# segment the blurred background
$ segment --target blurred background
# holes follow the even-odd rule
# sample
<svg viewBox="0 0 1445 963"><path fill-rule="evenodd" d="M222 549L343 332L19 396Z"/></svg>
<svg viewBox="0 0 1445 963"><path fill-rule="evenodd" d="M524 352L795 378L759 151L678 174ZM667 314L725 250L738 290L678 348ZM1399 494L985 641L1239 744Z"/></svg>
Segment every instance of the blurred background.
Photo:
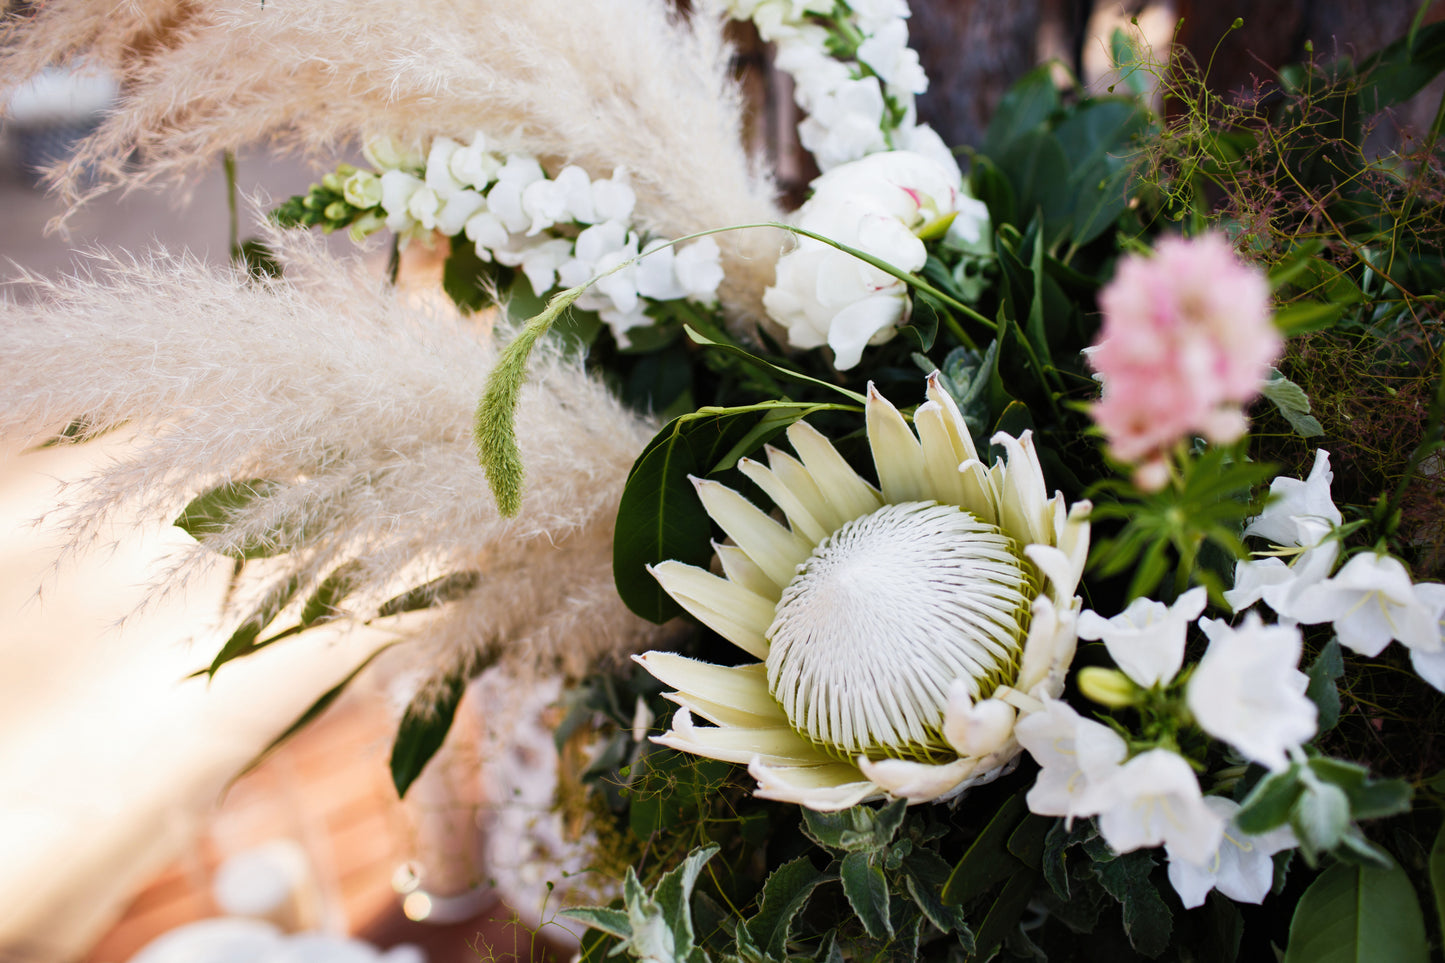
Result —
<svg viewBox="0 0 1445 963"><path fill-rule="evenodd" d="M509 907L497 902L480 865L439 899L425 856L485 853L484 785L460 794L420 785L403 806L394 799L386 763L396 719L395 698L378 683L355 686L317 723L232 786L231 780L270 740L376 645L375 633L311 634L228 666L213 682L188 678L226 639L219 615L228 577L223 571L127 618L162 573L164 556L189 536L168 527L76 557L59 557L57 520L44 518L62 486L122 449L124 438L0 457L0 963L200 963L196 950L157 943L179 927L224 915L265 918L288 931L315 929L336 937L329 949L315 944L296 960L431 963L568 955L564 933L551 949L533 933L548 916L544 905ZM1210 86L1222 92L1246 90L1305 53L1366 55L1402 34L1419 6L1412 0L1230 0L1117 3L1076 0L912 0L911 39L933 81L918 110L951 144L978 143L1003 90L1037 63L1055 59L1061 85L1076 76L1096 93L1111 84L1109 37L1122 28L1163 58L1173 42L1210 67ZM37 170L84 134L116 93L110 80L56 70L25 89L0 91L9 106L0 133L0 253L6 278L85 270L85 252L99 245L139 253L162 245L223 265L229 254L228 189L221 169L177 194L104 195L77 211L60 234L46 228L62 210L46 194ZM815 172L794 139L794 113L786 80L767 71L767 50L748 29L738 29L739 72L757 109L752 138L776 159L781 188L798 201ZM295 160L257 154L237 159L240 191L281 199L304 190L317 173ZM1397 120L1427 125L1442 92L1428 88ZM447 779L440 757L425 779ZM1445 18L1445 3L1436 2L1427 19ZM543 752L529 763L541 771L551 763ZM387 252L366 253L382 271Z"/></svg>

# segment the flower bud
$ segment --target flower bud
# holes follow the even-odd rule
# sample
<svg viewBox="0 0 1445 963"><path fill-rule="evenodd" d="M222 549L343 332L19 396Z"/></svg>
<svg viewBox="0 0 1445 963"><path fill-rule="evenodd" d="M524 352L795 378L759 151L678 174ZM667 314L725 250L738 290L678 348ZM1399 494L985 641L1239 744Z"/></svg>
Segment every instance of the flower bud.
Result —
<svg viewBox="0 0 1445 963"><path fill-rule="evenodd" d="M382 199L382 189L380 177L368 171L353 171L342 184L342 193L346 201L356 208L367 209L378 206Z"/></svg>
<svg viewBox="0 0 1445 963"><path fill-rule="evenodd" d="M1099 667L1085 667L1078 671L1076 677L1081 692L1093 701L1110 708L1124 708L1135 704L1138 688L1134 682L1118 670Z"/></svg>

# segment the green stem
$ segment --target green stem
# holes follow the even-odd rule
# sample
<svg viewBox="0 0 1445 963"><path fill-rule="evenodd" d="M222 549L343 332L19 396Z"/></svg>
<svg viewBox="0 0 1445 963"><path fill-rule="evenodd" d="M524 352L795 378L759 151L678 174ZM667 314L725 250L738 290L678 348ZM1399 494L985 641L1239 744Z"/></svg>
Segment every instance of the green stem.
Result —
<svg viewBox="0 0 1445 963"><path fill-rule="evenodd" d="M240 263L243 259L239 236L239 222L237 198L237 171L235 153L227 150L223 155L223 166L225 174L229 221L229 250L230 258L233 263Z"/></svg>

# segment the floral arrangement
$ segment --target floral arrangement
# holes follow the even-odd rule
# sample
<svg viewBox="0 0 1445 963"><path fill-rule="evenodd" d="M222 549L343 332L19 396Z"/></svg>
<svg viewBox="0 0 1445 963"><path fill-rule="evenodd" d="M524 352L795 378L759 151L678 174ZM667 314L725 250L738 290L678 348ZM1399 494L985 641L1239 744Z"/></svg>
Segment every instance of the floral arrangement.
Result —
<svg viewBox="0 0 1445 963"><path fill-rule="evenodd" d="M1445 710L1445 364L1441 117L1386 155L1366 150L1366 133L1445 69L1445 24L1422 26L1366 60L1304 63L1242 97L1213 95L1187 62L1148 63L1121 33L1114 52L1126 79L1106 93L1057 88L1046 65L1015 83L963 170L913 105L928 81L908 45L904 0L641 2L426 3L402 25L378 1L143 3L98 21L78 0L60 0L7 23L0 69L23 76L60 54L84 50L128 78L125 98L57 182L77 190L89 168L128 184L177 175L242 144L273 140L324 153L333 172L270 211L269 257L220 275L184 258L106 259L85 278L31 281L36 297L8 306L0 434L76 442L125 426L150 431L67 506L80 542L129 502L197 536L177 571L234 563L249 608L207 672L327 621L381 622L426 608L425 626L365 661L292 727L304 725L365 668L421 673L390 760L402 794L440 747L471 679L500 675L543 689L560 675L556 820L536 830L554 850L570 824L586 887L553 878L584 957L654 961L914 959L1231 959L1275 948L1286 960L1425 959L1445 941ZM742 145L743 112L728 71L727 21L750 21L795 83L802 141L822 171L800 210L783 213ZM305 236L307 227L435 249L455 313L416 304ZM184 108L172 86L199 62L210 65ZM336 162L331 143L364 142L366 168ZM1137 79L1154 71L1168 109L1150 108ZM133 141L145 148L136 171L119 166ZM489 29L462 30L462 6Z"/></svg>

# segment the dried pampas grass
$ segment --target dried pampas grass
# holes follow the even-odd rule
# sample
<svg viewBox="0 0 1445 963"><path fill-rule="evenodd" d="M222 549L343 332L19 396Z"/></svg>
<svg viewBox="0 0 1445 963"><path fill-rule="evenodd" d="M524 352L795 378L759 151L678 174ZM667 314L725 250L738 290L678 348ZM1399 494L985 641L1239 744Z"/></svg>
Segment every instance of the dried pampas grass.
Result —
<svg viewBox="0 0 1445 963"><path fill-rule="evenodd" d="M421 141L443 134L464 139L481 129L514 150L581 165L597 178L625 168L633 178L642 225L664 236L779 217L771 183L757 171L742 145L743 115L718 14L681 17L663 0L265 0L51 0L8 22L0 36L0 79L18 83L50 63L83 59L116 71L124 88L119 106L55 179L72 200L81 200L89 171L100 171L102 184L134 187L160 179L174 181L214 161L221 151L272 142L332 159L339 146L361 135L384 134ZM749 231L719 235L728 279L721 294L731 310L761 318L760 293L771 280L780 242L773 232ZM127 166L138 148L139 167Z"/></svg>
<svg viewBox="0 0 1445 963"><path fill-rule="evenodd" d="M491 336L477 325L403 302L357 262L331 259L313 237L276 237L286 265L286 281L262 282L163 252L144 258L94 254L85 274L54 282L29 276L26 302L0 304L0 439L32 443L77 419L92 433L122 428L135 435L134 449L64 496L64 528L76 548L97 540L119 507L138 510L141 519L168 521L205 488L227 481L267 479L283 487L238 509L225 527L177 561L171 585L239 548L273 542L295 549L267 562L270 586L293 575L310 588L343 565L352 565L355 588L345 608L373 614L380 601L434 577L465 570L482 573L475 589L427 624L417 657L437 670L467 669L499 659L512 670L577 673L655 642L657 630L629 614L613 590L610 566L613 519L626 473L654 427L624 409L574 363L541 348L518 409L518 432L528 475L520 516L500 518L471 444L472 414L496 355Z"/></svg>

